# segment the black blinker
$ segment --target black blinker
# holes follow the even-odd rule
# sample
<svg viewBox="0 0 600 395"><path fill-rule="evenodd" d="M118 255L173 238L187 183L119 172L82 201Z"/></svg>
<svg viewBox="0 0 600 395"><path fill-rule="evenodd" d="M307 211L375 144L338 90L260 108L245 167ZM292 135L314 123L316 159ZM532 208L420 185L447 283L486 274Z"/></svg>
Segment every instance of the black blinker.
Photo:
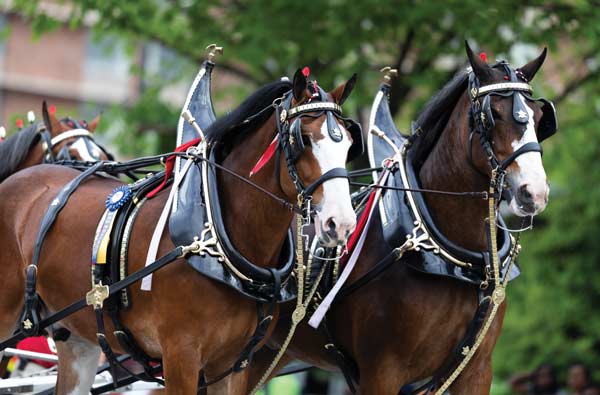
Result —
<svg viewBox="0 0 600 395"><path fill-rule="evenodd" d="M331 112L327 112L326 117L327 127L329 135L334 142L338 142L342 141L343 137L342 131L341 130L334 116Z"/></svg>
<svg viewBox="0 0 600 395"><path fill-rule="evenodd" d="M513 117L517 123L527 124L529 121L529 114L528 110L527 105L522 94L518 92L514 92L513 99Z"/></svg>

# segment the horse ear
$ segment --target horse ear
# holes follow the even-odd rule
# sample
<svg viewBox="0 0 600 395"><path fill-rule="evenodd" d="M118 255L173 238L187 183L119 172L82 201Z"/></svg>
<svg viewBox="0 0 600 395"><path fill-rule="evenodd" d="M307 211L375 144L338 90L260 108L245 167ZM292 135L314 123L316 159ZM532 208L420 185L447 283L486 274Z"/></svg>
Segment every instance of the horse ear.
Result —
<svg viewBox="0 0 600 395"><path fill-rule="evenodd" d="M473 52L467 41L465 40L466 53L473 71L479 80L488 80L491 76L491 70L487 63Z"/></svg>
<svg viewBox="0 0 600 395"><path fill-rule="evenodd" d="M294 98L298 103L305 97L308 84L307 79L300 68L295 73L293 79L293 87L292 89Z"/></svg>
<svg viewBox="0 0 600 395"><path fill-rule="evenodd" d="M342 105L346 100L352 91L356 83L357 78L357 74L355 72L350 79L346 82L340 85L333 90L331 94L334 100L337 104Z"/></svg>
<svg viewBox="0 0 600 395"><path fill-rule="evenodd" d="M98 125L102 114L100 113L91 121L89 122L88 126L88 130L93 133L94 133Z"/></svg>
<svg viewBox="0 0 600 395"><path fill-rule="evenodd" d="M523 74L527 80L527 81L531 81L541 67L545 60L547 53L547 49L545 46L542 53L535 59L523 66L519 69Z"/></svg>
<svg viewBox="0 0 600 395"><path fill-rule="evenodd" d="M47 128L51 135L54 133L59 133L65 130L64 128L56 117L55 113L49 111L48 106L45 100L43 102L43 106L42 110L44 122Z"/></svg>
<svg viewBox="0 0 600 395"><path fill-rule="evenodd" d="M42 114L44 123L49 133L52 134L53 126L48 109L47 103L44 99L42 107Z"/></svg>

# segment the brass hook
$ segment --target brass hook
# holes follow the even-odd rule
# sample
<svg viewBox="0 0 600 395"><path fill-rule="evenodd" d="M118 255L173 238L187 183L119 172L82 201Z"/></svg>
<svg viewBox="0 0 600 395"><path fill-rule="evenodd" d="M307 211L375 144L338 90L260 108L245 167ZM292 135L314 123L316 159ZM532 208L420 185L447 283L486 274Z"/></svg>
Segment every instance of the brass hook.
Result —
<svg viewBox="0 0 600 395"><path fill-rule="evenodd" d="M206 47L206 51L208 52L207 59L208 61L213 62L214 58L218 55L222 55L223 53L223 47L217 46L217 44L212 43L214 44L211 44Z"/></svg>
<svg viewBox="0 0 600 395"><path fill-rule="evenodd" d="M399 74L397 69L391 68L390 66L386 66L379 71L383 73L384 73L383 82L389 85L390 85L392 80L395 78L397 78Z"/></svg>

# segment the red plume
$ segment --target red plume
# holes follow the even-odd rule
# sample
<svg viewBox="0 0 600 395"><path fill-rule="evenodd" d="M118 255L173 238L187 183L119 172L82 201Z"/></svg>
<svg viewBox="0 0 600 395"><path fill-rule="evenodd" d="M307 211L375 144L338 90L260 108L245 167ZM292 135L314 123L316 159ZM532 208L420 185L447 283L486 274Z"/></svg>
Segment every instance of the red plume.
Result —
<svg viewBox="0 0 600 395"><path fill-rule="evenodd" d="M16 125L18 129L21 129L22 128L24 124L23 120L19 118L19 119L16 120Z"/></svg>
<svg viewBox="0 0 600 395"><path fill-rule="evenodd" d="M306 66L302 69L302 73L307 79L310 74L310 70L308 66Z"/></svg>
<svg viewBox="0 0 600 395"><path fill-rule="evenodd" d="M56 107L55 105L51 105L50 107L49 105L48 112L53 115L56 113Z"/></svg>
<svg viewBox="0 0 600 395"><path fill-rule="evenodd" d="M485 62L487 62L487 54L485 52L481 52L479 56L480 56L481 59Z"/></svg>

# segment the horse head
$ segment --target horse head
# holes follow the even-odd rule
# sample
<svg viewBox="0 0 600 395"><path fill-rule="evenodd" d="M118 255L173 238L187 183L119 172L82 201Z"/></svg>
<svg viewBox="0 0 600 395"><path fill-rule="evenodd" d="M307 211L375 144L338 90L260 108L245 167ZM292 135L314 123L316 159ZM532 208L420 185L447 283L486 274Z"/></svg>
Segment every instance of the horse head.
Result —
<svg viewBox="0 0 600 395"><path fill-rule="evenodd" d="M315 212L316 232L322 243L327 246L343 245L356 226L356 216L351 204L348 180L342 177L333 177L321 183L319 181L335 169L344 168L347 162L362 152L362 134L358 124L341 116L341 107L351 92L356 82L356 75L330 92L325 92L315 81L308 81L306 68L304 74L300 69L294 75L290 100L290 113L287 120L293 158L302 185L319 185L312 193L312 202ZM298 190L290 176L281 174L280 181L283 190L289 198L296 197ZM326 105L331 105L332 111L324 110Z"/></svg>
<svg viewBox="0 0 600 395"><path fill-rule="evenodd" d="M549 187L542 161L542 150L539 143L556 132L557 125L554 107L551 102L532 96L533 90L529 84L544 62L547 53L546 49L534 60L517 69L512 68L507 62L501 61L491 66L486 63L483 56L476 56L467 44L467 53L472 69L472 73L469 80L469 94L471 99L472 131L478 133L484 149L476 157L474 147L470 147L473 152L473 164L479 169L491 175L492 168L499 166L506 171L506 191L505 196L511 212L518 216L528 216L537 215L545 209L548 201ZM492 150L484 148L487 140ZM498 163L493 163L496 158Z"/></svg>
<svg viewBox="0 0 600 395"><path fill-rule="evenodd" d="M105 151L106 150L94 141L93 134L97 127L100 120L100 114L89 123L83 120L77 120L67 117L59 120L55 114L55 110L52 105L50 111L45 100L42 109L44 122L49 135L42 136L45 154L45 161L62 160L68 160L72 159L91 162L103 160L109 160L113 157Z"/></svg>

